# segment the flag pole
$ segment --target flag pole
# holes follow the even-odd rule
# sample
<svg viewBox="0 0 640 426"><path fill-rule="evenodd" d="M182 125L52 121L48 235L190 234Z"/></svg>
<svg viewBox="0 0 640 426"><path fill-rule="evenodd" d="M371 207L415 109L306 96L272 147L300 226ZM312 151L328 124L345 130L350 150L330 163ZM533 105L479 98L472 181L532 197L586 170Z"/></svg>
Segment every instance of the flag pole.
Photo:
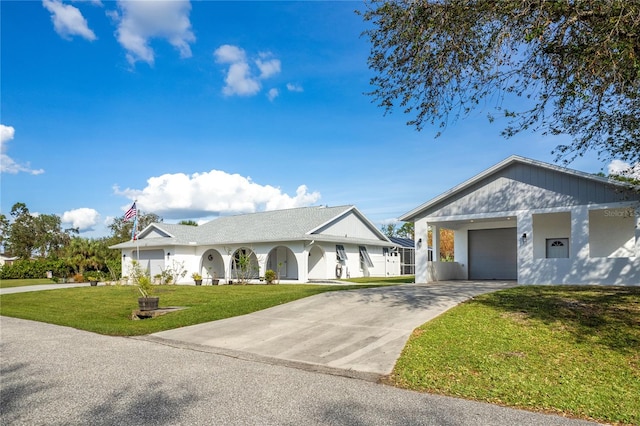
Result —
<svg viewBox="0 0 640 426"><path fill-rule="evenodd" d="M136 242L136 253L138 265L139 263L139 240L137 237L138 217L137 200L135 200L134 204L136 204L136 216L134 222L134 232L133 236Z"/></svg>

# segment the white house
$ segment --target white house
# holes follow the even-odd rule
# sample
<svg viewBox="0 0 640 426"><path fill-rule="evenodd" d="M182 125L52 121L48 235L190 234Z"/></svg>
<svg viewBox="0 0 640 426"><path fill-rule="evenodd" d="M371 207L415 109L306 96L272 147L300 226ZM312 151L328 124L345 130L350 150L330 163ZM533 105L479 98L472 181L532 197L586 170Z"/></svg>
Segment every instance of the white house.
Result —
<svg viewBox="0 0 640 426"><path fill-rule="evenodd" d="M0 266L13 264L12 263L17 260L18 260L18 257L14 256L10 256L6 254L2 253L0 253Z"/></svg>
<svg viewBox="0 0 640 426"><path fill-rule="evenodd" d="M512 156L402 216L399 220L415 222L416 256L416 283L452 279L485 280L489 279L516 280L520 284L587 284L640 285L640 188L617 181L517 156ZM439 253L439 228L454 230L454 262L441 262L437 255L432 262L428 261L427 227L433 228L433 253Z"/></svg>
<svg viewBox="0 0 640 426"><path fill-rule="evenodd" d="M392 243L354 206L324 207L320 206L254 213L219 218L199 226L158 223L151 224L140 233L138 240L118 244L110 248L121 250L123 276L128 275L133 260L138 259L153 277L164 269L182 265L189 272L182 282L192 281L190 277L192 272L199 272L206 280L215 277L223 282L238 279L238 262L241 252L251 260L252 278L256 281L268 269L276 271L281 279L290 282L302 282L340 278L374 276L391 276L400 275L400 258L394 250L396 244Z"/></svg>

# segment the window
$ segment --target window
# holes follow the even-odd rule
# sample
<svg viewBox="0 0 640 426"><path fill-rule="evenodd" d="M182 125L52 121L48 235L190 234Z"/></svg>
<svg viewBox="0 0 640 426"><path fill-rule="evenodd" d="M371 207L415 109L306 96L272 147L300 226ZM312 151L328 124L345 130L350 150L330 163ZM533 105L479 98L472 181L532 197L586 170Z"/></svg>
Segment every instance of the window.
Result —
<svg viewBox="0 0 640 426"><path fill-rule="evenodd" d="M557 238L553 239L546 239L546 258L569 258L569 243L568 238Z"/></svg>
<svg viewBox="0 0 640 426"><path fill-rule="evenodd" d="M360 262L364 270L364 266L371 267L373 267L373 264L365 246L359 246L360 260Z"/></svg>
<svg viewBox="0 0 640 426"><path fill-rule="evenodd" d="M343 245L336 245L336 256L338 261L345 261L347 260L347 256Z"/></svg>

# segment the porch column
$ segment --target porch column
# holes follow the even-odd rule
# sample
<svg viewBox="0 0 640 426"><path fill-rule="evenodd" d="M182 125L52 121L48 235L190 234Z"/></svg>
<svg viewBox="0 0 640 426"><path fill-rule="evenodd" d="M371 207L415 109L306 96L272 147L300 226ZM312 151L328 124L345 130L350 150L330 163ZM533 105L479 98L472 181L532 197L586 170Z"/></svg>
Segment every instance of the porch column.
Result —
<svg viewBox="0 0 640 426"><path fill-rule="evenodd" d="M534 234L536 231L533 227L533 217L531 212L527 211L522 211L517 214L517 228L516 232L517 236L517 282L520 284L534 284L534 274L537 268L533 255L534 249Z"/></svg>
<svg viewBox="0 0 640 426"><path fill-rule="evenodd" d="M428 223L426 219L420 219L415 221L415 283L425 283L429 282L428 269L428 246L429 246L427 237L428 235Z"/></svg>
<svg viewBox="0 0 640 426"><path fill-rule="evenodd" d="M440 227L437 225L431 225L432 233L432 256L434 262L441 262L440 253Z"/></svg>

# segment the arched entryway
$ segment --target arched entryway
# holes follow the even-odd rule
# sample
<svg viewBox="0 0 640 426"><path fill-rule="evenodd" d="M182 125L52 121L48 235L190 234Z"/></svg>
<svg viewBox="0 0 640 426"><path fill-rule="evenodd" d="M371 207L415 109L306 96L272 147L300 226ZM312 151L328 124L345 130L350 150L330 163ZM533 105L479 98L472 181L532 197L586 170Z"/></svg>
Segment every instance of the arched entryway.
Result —
<svg viewBox="0 0 640 426"><path fill-rule="evenodd" d="M309 250L308 265L308 279L326 279L326 260L324 251L318 246L314 246Z"/></svg>
<svg viewBox="0 0 640 426"><path fill-rule="evenodd" d="M241 283L246 283L251 280L258 279L260 274L259 263L256 254L250 249L246 247L243 247L236 250L231 257L230 274L230 279L236 280Z"/></svg>
<svg viewBox="0 0 640 426"><path fill-rule="evenodd" d="M299 276L298 265L294 253L287 246L277 246L270 251L266 263L266 268L275 271L279 279L288 279L297 280Z"/></svg>
<svg viewBox="0 0 640 426"><path fill-rule="evenodd" d="M225 274L224 262L221 254L217 251L212 249L207 251L203 254L202 261L202 270L201 274L206 280L225 279Z"/></svg>

